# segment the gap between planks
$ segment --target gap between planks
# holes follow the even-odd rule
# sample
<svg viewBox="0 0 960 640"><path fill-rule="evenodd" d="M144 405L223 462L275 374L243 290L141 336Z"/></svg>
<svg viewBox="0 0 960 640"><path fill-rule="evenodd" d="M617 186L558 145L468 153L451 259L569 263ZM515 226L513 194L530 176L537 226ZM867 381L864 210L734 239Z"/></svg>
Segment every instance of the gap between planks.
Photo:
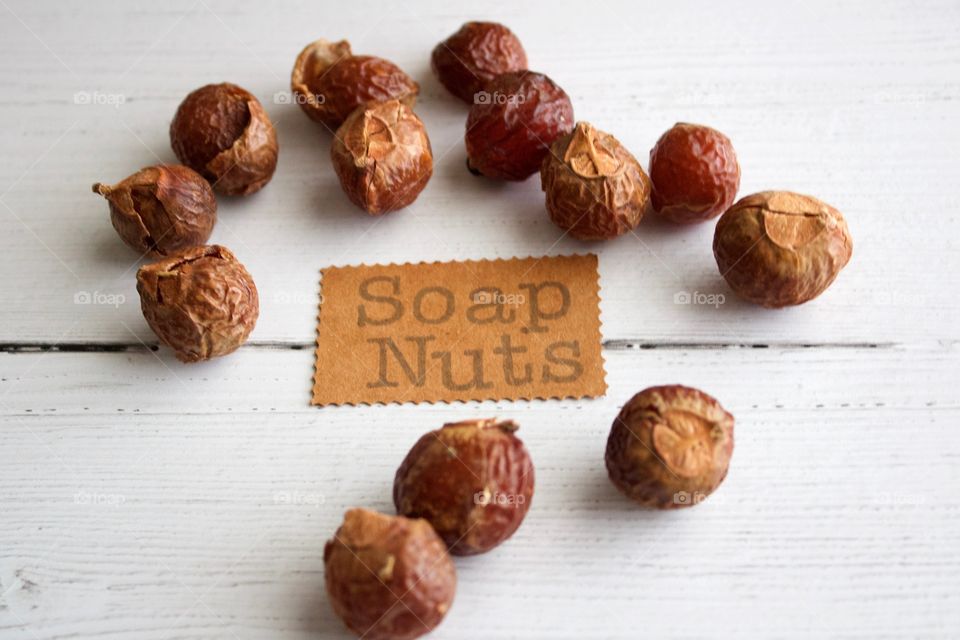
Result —
<svg viewBox="0 0 960 640"><path fill-rule="evenodd" d="M647 342L625 339L610 339L602 341L602 349L610 351L639 350L750 349L807 349L816 348L839 349L892 349L901 345L894 342L821 342L817 343L781 341L760 342ZM10 342L0 343L0 353L19 354L45 353L49 352L64 353L118 353L154 351L159 350L159 343L144 344L139 342L107 342ZM243 345L242 349L283 350L313 350L316 346L315 342L251 341Z"/></svg>

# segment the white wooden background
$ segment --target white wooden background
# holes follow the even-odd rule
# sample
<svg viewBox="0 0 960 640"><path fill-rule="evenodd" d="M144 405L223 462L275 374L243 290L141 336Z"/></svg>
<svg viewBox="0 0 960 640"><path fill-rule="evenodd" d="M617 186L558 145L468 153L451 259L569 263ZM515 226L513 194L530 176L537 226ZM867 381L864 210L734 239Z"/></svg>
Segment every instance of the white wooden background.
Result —
<svg viewBox="0 0 960 640"><path fill-rule="evenodd" d="M451 420L492 414L516 419L536 462L538 487L529 516L513 540L488 555L458 561L458 598L435 638L960 638L960 273L957 183L960 176L960 7L957 2L620 2L253 2L233 0L51 2L0 0L0 545L0 639L345 638L323 592L322 547L350 505L389 509L394 469L419 434ZM428 69L433 45L473 17L501 20L522 37L532 68L548 73L571 94L577 116L613 133L642 160L661 132L678 120L709 123L733 138L743 169L742 193L780 187L818 195L846 213L854 239L854 259L826 295L800 308L773 312L738 303L719 277L711 253L712 225L680 230L647 219L635 233L599 247L609 395L597 400L315 409L308 406L319 267L331 264L574 253L586 247L562 236L546 217L538 181L506 185L475 179L464 170L464 106L445 93ZM134 256L117 238L90 183L116 181L145 164L173 160L166 131L181 97L203 83L238 82L261 98L278 127L282 153L275 179L255 198L222 202L214 240L232 248L254 275L261 293L261 319L250 343L230 358L186 367L157 345L138 310ZM341 194L328 159L330 136L291 105L274 103L301 46L318 37L350 39L356 52L387 56L423 85L419 106L436 154L435 176L413 207L376 221L364 216ZM621 403L642 387L673 381L698 386L717 396L737 416L736 449L729 477L715 496L696 508L676 513L640 512L612 489L601 461L607 430ZM673 304L680 291L727 295L720 308ZM102 304L75 304L85 292Z"/></svg>

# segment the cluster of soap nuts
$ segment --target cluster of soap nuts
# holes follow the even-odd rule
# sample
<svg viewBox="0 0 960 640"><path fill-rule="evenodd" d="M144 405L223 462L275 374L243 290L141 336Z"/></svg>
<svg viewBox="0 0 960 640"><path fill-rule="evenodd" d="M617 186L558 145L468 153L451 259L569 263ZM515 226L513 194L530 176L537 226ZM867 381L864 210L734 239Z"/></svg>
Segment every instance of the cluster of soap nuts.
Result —
<svg viewBox="0 0 960 640"><path fill-rule="evenodd" d="M359 508L350 509L324 550L325 584L333 610L358 637L377 639L414 639L431 631L440 624L452 605L456 589L456 568L450 557L486 553L510 538L520 526L531 505L534 489L534 468L526 447L515 434L519 426L510 420L484 419L451 423L423 435L410 450L396 472L392 493L397 516ZM734 418L713 398L700 390L676 384L643 389L625 404L610 429L605 456L609 478L616 488L643 507L662 509L686 508L698 504L717 489L726 476L733 450Z"/></svg>
<svg viewBox="0 0 960 640"><path fill-rule="evenodd" d="M112 224L124 243L141 254L161 259L141 267L136 275L143 316L158 338L183 362L197 362L232 353L246 341L259 316L259 296L252 276L226 247L206 244L217 220L217 204L214 191L229 196L246 196L261 190L273 176L278 160L278 144L273 124L258 100L248 91L231 83L209 84L190 93L179 106L169 128L171 147L182 165L159 165L143 168L115 185L93 184L93 191L107 198Z"/></svg>
<svg viewBox="0 0 960 640"><path fill-rule="evenodd" d="M527 55L518 38L505 26L490 22L469 22L434 48L430 64L442 85L470 106L464 137L469 171L494 179L519 181L539 172L549 218L573 237L587 242L614 238L635 229L648 209L674 224L693 224L722 216L716 226L712 250L722 276L741 298L770 308L797 305L821 295L851 258L853 241L841 212L810 196L782 191L759 192L734 203L740 182L740 167L730 139L718 131L702 125L679 123L663 134L650 152L649 175L618 139L586 122L575 122L570 97L546 75L528 70ZM171 147L182 165L150 165L114 185L94 184L93 190L108 200L112 224L124 242L141 254L187 262L192 249L205 246L217 221L215 191L232 197L255 194L271 180L278 160L277 136L269 116L252 93L232 83L206 84L185 97L170 124ZM379 57L353 54L349 42L320 39L307 45L297 57L291 75L291 93L306 115L335 132L330 154L334 170L348 199L373 216L407 207L419 196L433 174L433 154L425 126L413 110L420 86L394 63ZM196 287L205 282L202 296L145 296L140 286L142 311L159 338L184 361L193 362L234 351L253 328L257 314L234 313L229 287L216 288L215 262L207 260L191 266L191 274L208 268L207 277L190 279ZM227 250L227 262L241 266L250 291L257 292L248 273ZM157 265L147 265L137 277L141 283ZM175 303L177 312L155 307ZM222 328L236 322L235 331L223 332Z"/></svg>
<svg viewBox="0 0 960 640"><path fill-rule="evenodd" d="M728 137L701 125L678 124L663 135L650 153L650 176L617 139L585 122L575 122L569 96L547 76L527 70L527 56L517 37L503 25L471 21L433 50L432 67L443 85L471 106L465 137L469 170L494 179L523 180L539 171L550 218L577 239L598 240L619 236L636 227L648 207L673 223L688 224L720 217L713 246L719 267L733 289L750 301L774 307L803 303L825 290L850 258L851 241L841 213L812 197L784 192L762 192L734 202L740 181L740 168ZM351 630L367 638L416 638L438 626L452 604L457 574L450 556L486 553L515 534L529 510L534 490L534 467L514 422L486 419L452 423L422 436L399 465L392 490L396 516L352 508L324 550L326 588L334 610ZM182 164L146 167L113 186L97 183L92 189L108 200L112 224L126 245L160 259L139 269L136 280L143 313L151 329L183 362L196 362L233 352L247 339L259 316L258 292L250 274L226 247L206 244L216 221L216 192L245 196L260 190L275 173L278 149L274 127L256 97L234 84L204 86L185 97L170 126L171 146ZM330 155L340 183L351 201L374 216L404 207L414 201L432 175L432 153L424 125L412 110L420 87L397 66L379 57L353 55L348 43L317 40L299 54L290 80L293 93L306 115L336 132ZM689 507L711 494L725 478L733 450L733 418L714 398L694 388L671 385L643 389L625 404L611 427L604 458L610 480L622 493L643 506L664 509Z"/></svg>
<svg viewBox="0 0 960 640"><path fill-rule="evenodd" d="M471 104L465 134L468 167L473 173L500 180L524 180L539 170L549 218L573 237L587 242L614 238L634 229L649 208L669 222L684 225L708 221L724 213L716 229L713 252L722 275L741 298L770 308L797 305L816 297L830 285L851 257L852 243L845 221L837 210L811 197L787 192L763 192L734 203L740 183L740 167L731 141L721 132L703 125L679 123L663 134L650 151L649 177L636 159L615 137L583 121L574 123L572 104L566 93L545 75L527 70L525 51L514 33L497 23L470 22L433 49L432 67L443 85L455 96Z"/></svg>
<svg viewBox="0 0 960 640"><path fill-rule="evenodd" d="M456 587L456 570L449 554L464 556L487 552L510 538L521 524L531 504L534 490L534 467L525 445L515 434L519 427L512 421L481 419L452 423L423 435L410 450L396 472L393 489L396 516L358 508L346 511L343 523L324 548L325 584L332 607L348 628L360 637L375 639L413 639L431 631L443 620L452 603Z"/></svg>

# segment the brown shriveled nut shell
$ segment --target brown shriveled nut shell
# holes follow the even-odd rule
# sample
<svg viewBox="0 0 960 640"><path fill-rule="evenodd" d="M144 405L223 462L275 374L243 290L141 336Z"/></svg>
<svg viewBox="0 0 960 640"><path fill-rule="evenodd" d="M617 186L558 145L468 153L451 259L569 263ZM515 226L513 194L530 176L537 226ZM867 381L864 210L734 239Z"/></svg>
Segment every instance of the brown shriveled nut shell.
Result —
<svg viewBox="0 0 960 640"><path fill-rule="evenodd" d="M733 433L734 419L714 398L696 389L677 385L650 387L638 393L625 404L613 424L608 440L605 458L608 473L613 484L631 499L645 506L666 509L691 506L698 503L716 489L726 476L734 444Z"/></svg>
<svg viewBox="0 0 960 640"><path fill-rule="evenodd" d="M367 640L409 640L426 634L440 624L452 604L456 587L456 571L445 545L426 521L387 515L364 509L351 509L345 514L343 523L333 538L326 543L324 551L325 582L328 595L334 610L350 630Z"/></svg>
<svg viewBox="0 0 960 640"><path fill-rule="evenodd" d="M291 75L291 87L295 100L310 118L324 124L332 130L337 129L357 107L366 103L397 99L412 107L419 92L419 85L408 75L393 63L378 57L353 55L348 41L331 42L321 39L306 46L298 56Z"/></svg>
<svg viewBox="0 0 960 640"><path fill-rule="evenodd" d="M180 105L170 127L170 136L173 149L180 161L205 177L217 191L227 195L249 195L259 190L272 178L278 160L278 144L274 127L259 101L245 89L230 83L205 85L189 94Z"/></svg>
<svg viewBox="0 0 960 640"><path fill-rule="evenodd" d="M142 312L149 325L162 342L173 349L177 358L184 362L196 362L231 353L244 343L256 324L259 311L258 291L250 274L227 248L217 245L190 248L152 264L141 267L137 275L137 289L141 299Z"/></svg>
<svg viewBox="0 0 960 640"><path fill-rule="evenodd" d="M504 25L492 22L466 22L460 29L434 48L431 58L432 69L442 84L453 94L468 104L473 104L475 94L482 89L484 84L500 74L512 71L520 71L527 68L527 56L518 38Z"/></svg>
<svg viewBox="0 0 960 640"><path fill-rule="evenodd" d="M719 220L716 227L713 248L720 272L737 294L747 300L766 307L776 308L801 304L816 297L826 290L852 256L852 241L848 227L841 213L831 206L813 197L784 191L767 191L745 197L732 206Z"/></svg>
<svg viewBox="0 0 960 640"><path fill-rule="evenodd" d="M449 546L452 554L469 555L486 552L508 539L521 524L530 506L534 489L534 467L525 446L514 434L518 427L514 422L485 419L446 424L441 429L427 433L412 448L397 471L394 484L394 502L399 514L425 518Z"/></svg>
<svg viewBox="0 0 960 640"><path fill-rule="evenodd" d="M571 133L555 141L541 168L541 183L546 196L546 206L552 221L579 240L600 240L616 237L636 227L643 215L649 200L651 189L649 179L633 155L611 135L598 130L588 123L579 121Z"/></svg>
<svg viewBox="0 0 960 640"><path fill-rule="evenodd" d="M711 219L721 214L733 203L740 185L740 168L731 141L723 133L703 125L678 123L662 135L650 153L650 176L653 186L652 203L654 211L661 217L678 224L691 224Z"/></svg>
<svg viewBox="0 0 960 640"><path fill-rule="evenodd" d="M356 109L338 130L331 148L331 158L342 187L352 202L372 215L378 215L408 206L416 199L431 177L433 167L431 146L423 123L409 107L401 101L391 100Z"/></svg>
<svg viewBox="0 0 960 640"><path fill-rule="evenodd" d="M217 204L212 189L204 178L189 168L181 165L159 165L142 169L115 185L93 184L93 191L105 197L108 202L113 226L124 242L134 250L152 255L165 256L191 246L203 245L211 234L216 221Z"/></svg>

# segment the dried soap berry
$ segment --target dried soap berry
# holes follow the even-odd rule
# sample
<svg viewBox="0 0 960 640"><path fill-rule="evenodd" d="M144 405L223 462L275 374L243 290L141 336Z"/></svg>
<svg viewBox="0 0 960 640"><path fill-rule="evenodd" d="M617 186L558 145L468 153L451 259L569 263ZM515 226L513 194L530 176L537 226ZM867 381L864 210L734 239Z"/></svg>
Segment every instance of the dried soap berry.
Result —
<svg viewBox="0 0 960 640"><path fill-rule="evenodd" d="M816 297L826 290L852 256L852 241L848 227L841 213L831 206L813 197L784 191L767 191L745 197L732 206L719 220L715 232L713 249L720 272L735 292L744 299L766 307L776 308L804 303Z"/></svg>
<svg viewBox="0 0 960 640"><path fill-rule="evenodd" d="M331 150L332 161L342 187L352 202L372 215L378 215L408 206L416 199L431 177L433 167L431 147L424 125L409 107L396 99L356 109L337 131Z"/></svg>
<svg viewBox="0 0 960 640"><path fill-rule="evenodd" d="M492 22L467 22L455 33L434 48L431 58L432 69L442 84L453 94L468 104L474 104L475 94L483 88L484 84L503 73L527 69L527 56L518 38L504 25Z"/></svg>
<svg viewBox="0 0 960 640"><path fill-rule="evenodd" d="M546 196L546 206L552 221L579 240L601 240L616 237L636 227L643 215L650 198L650 181L637 161L613 136L598 130L586 122L579 122L571 133L555 141L541 168L541 183Z"/></svg>
<svg viewBox="0 0 960 640"><path fill-rule="evenodd" d="M740 168L731 142L725 135L709 127L694 124L678 123L661 137L650 153L650 177L653 184L652 204L655 211L664 218L676 223L685 224L701 222L718 216L733 203L740 183Z"/></svg>
<svg viewBox="0 0 960 640"><path fill-rule="evenodd" d="M733 435L734 419L714 398L696 389L677 385L650 387L638 393L625 404L613 424L608 440L605 458L609 476L614 485L628 497L645 506L663 509L686 507L696 504L715 490L726 476L734 444Z"/></svg>
<svg viewBox="0 0 960 640"><path fill-rule="evenodd" d="M113 226L124 242L136 251L152 255L165 256L191 246L203 245L211 234L216 221L217 204L212 189L204 178L187 167L179 165L159 165L142 169L115 185L93 184L93 191L105 197L108 202Z"/></svg>
<svg viewBox="0 0 960 640"><path fill-rule="evenodd" d="M295 100L310 118L326 125L332 131L339 127L356 108L367 103L397 99L412 107L419 92L419 85L396 65L380 57L353 55L348 41L331 42L321 39L306 46L296 59L291 78L291 87Z"/></svg>
<svg viewBox="0 0 960 640"><path fill-rule="evenodd" d="M162 342L173 349L177 358L184 362L197 362L231 353L244 343L256 324L259 311L258 293L252 277L231 252L222 246L211 245L191 248L152 264L141 267L137 275L137 289L141 299L141 308L146 321Z"/></svg>
<svg viewBox="0 0 960 640"><path fill-rule="evenodd" d="M544 74L526 71L501 74L485 85L470 110L466 127L465 141L469 168L487 177L505 180L523 180L538 171L554 140L569 133L574 125L572 105L566 93Z"/></svg>
<svg viewBox="0 0 960 640"><path fill-rule="evenodd" d="M521 524L530 506L534 489L534 467L525 446L514 434L518 427L514 422L485 419L453 423L423 435L407 455L397 472L394 484L394 502L399 514L427 519L455 555L470 555L486 552L508 539Z"/></svg>
<svg viewBox="0 0 960 640"><path fill-rule="evenodd" d="M278 160L278 145L275 130L268 116L257 99L245 89L230 83L206 85L189 94L180 105L170 127L170 136L173 149L180 161L205 177L216 190L226 195L249 195L261 189L272 178Z"/></svg>
<svg viewBox="0 0 960 640"><path fill-rule="evenodd" d="M324 562L326 589L334 610L350 630L365 640L408 640L419 637L431 631L440 624L452 604L456 587L455 567L444 544L426 521L387 515L364 509L351 509L345 513L343 524L324 548Z"/></svg>

